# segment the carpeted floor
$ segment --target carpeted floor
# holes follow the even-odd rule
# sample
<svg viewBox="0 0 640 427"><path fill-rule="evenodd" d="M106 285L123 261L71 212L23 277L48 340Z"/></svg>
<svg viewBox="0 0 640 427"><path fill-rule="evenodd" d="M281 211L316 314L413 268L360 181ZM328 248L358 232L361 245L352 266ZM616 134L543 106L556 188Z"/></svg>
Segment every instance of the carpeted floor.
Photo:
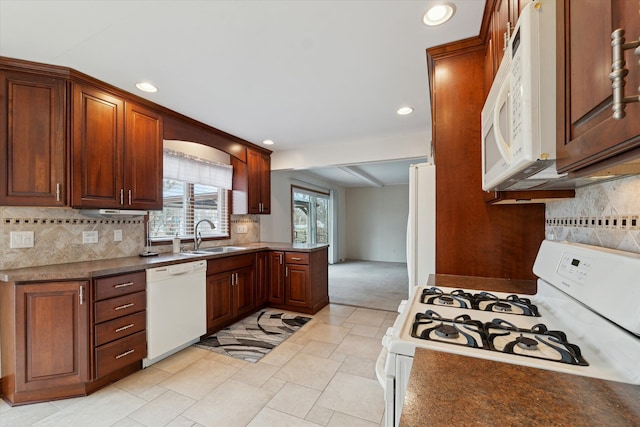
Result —
<svg viewBox="0 0 640 427"><path fill-rule="evenodd" d="M347 261L329 266L329 298L331 303L335 303L382 310L396 311L401 300L408 298L408 275L406 263L366 261L347 260Z"/></svg>

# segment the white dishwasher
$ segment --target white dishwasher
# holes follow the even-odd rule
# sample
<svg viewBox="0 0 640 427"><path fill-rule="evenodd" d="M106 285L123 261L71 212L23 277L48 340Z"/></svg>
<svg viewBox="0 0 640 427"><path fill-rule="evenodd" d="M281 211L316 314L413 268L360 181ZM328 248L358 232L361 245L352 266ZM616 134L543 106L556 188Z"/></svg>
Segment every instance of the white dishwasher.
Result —
<svg viewBox="0 0 640 427"><path fill-rule="evenodd" d="M147 356L143 361L143 367L147 367L196 342L206 333L206 270L207 262L203 260L155 268L146 270L147 286Z"/></svg>

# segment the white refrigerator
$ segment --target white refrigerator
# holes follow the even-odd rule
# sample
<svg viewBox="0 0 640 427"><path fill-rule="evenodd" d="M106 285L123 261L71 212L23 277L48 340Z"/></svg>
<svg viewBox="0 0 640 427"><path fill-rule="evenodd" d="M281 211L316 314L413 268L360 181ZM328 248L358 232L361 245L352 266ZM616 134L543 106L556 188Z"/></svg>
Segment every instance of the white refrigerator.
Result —
<svg viewBox="0 0 640 427"><path fill-rule="evenodd" d="M415 287L419 285L426 285L429 275L435 273L435 232L436 228L435 217L435 165L428 163L423 163L410 166L409 183L409 210L407 230L407 263L409 282L409 296L411 296Z"/></svg>

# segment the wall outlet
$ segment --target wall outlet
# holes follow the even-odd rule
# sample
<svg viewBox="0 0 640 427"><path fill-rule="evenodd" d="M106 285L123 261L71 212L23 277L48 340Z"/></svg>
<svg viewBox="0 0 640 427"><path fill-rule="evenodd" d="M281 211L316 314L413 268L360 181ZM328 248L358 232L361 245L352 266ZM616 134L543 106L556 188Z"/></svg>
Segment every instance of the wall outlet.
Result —
<svg viewBox="0 0 640 427"><path fill-rule="evenodd" d="M91 244L98 243L98 231L83 231L82 234L83 240L83 244Z"/></svg>
<svg viewBox="0 0 640 427"><path fill-rule="evenodd" d="M247 225L242 224L238 224L236 227L236 233L241 234L245 234L248 232L247 227Z"/></svg>
<svg viewBox="0 0 640 427"><path fill-rule="evenodd" d="M10 248L29 248L34 247L34 231L22 231L20 232L10 232Z"/></svg>
<svg viewBox="0 0 640 427"><path fill-rule="evenodd" d="M122 230L121 230L117 229L119 230L114 230L114 240L115 242L119 242L122 241Z"/></svg>

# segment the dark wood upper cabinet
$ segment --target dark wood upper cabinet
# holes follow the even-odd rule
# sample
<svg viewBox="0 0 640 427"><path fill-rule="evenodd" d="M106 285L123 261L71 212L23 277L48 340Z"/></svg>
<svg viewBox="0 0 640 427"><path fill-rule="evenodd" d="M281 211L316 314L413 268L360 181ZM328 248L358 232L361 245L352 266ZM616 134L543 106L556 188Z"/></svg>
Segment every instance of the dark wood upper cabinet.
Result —
<svg viewBox="0 0 640 427"><path fill-rule="evenodd" d="M67 201L65 111L66 89L65 80L61 78L15 71L0 71L0 205L55 206L65 206Z"/></svg>
<svg viewBox="0 0 640 427"><path fill-rule="evenodd" d="M124 104L123 100L97 88L74 82L72 93L72 194L71 206L75 207L120 208L124 203L123 165L124 127Z"/></svg>
<svg viewBox="0 0 640 427"><path fill-rule="evenodd" d="M251 149L247 149L247 156L248 190L248 213L253 214L270 214L270 155Z"/></svg>
<svg viewBox="0 0 640 427"><path fill-rule="evenodd" d="M557 146L557 164L559 172L574 172L606 159L612 159L640 146L640 102L627 104L624 118L614 119L612 113L613 100L610 76L612 69L612 32L619 28L625 30L626 43L636 41L640 38L640 10L637 1L611 0L558 0L558 14L561 22L565 23L564 31L559 31L558 56L564 58L564 69L560 68L558 72L558 94L564 93L564 100L559 95L558 116L559 128ZM625 96L638 96L640 84L640 58L634 54L634 48L623 52L627 71L624 87Z"/></svg>
<svg viewBox="0 0 640 427"><path fill-rule="evenodd" d="M72 207L107 208L162 209L162 119L160 115L146 108L130 103L99 88L85 84L74 83L72 103Z"/></svg>
<svg viewBox="0 0 640 427"><path fill-rule="evenodd" d="M125 163L124 187L127 191L127 197L126 206L144 209L162 209L163 152L163 123L162 118L158 113L127 101L125 105L126 110L125 129Z"/></svg>

